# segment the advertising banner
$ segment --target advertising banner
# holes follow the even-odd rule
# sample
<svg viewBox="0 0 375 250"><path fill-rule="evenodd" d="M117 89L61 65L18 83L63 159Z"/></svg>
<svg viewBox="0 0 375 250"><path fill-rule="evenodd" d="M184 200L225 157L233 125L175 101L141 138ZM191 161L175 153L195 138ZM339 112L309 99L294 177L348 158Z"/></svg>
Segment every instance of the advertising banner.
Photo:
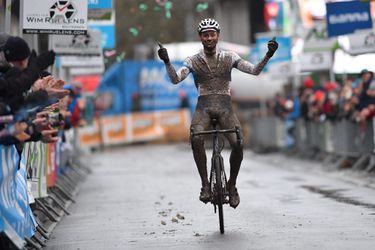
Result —
<svg viewBox="0 0 375 250"><path fill-rule="evenodd" d="M276 77L292 77L297 73L296 68L296 64L290 61L285 62L273 63L273 64L269 66L268 72L272 75Z"/></svg>
<svg viewBox="0 0 375 250"><path fill-rule="evenodd" d="M342 35L352 33L357 30L362 29L367 29L372 28L372 20L370 12L370 1L346 1L344 2L330 2L326 4L327 12L327 16L326 16L328 35L330 37Z"/></svg>
<svg viewBox="0 0 375 250"><path fill-rule="evenodd" d="M78 133L79 137L80 145L84 147L93 147L98 146L102 143L101 138L101 134L99 125L99 121L98 119L94 119L92 124L88 125L84 127L80 127Z"/></svg>
<svg viewBox="0 0 375 250"><path fill-rule="evenodd" d="M24 238L32 236L34 227L29 212L24 209L25 199L27 204L27 193L25 197L26 190L25 188L23 194L19 192L22 187L22 183L25 183L25 179L21 178L24 182L20 182L20 177L18 171L19 154L14 146L7 146L7 147L0 145L0 216L0 233L4 233L18 249L22 249L25 244Z"/></svg>
<svg viewBox="0 0 375 250"><path fill-rule="evenodd" d="M128 118L124 115L119 115L121 116L102 117L100 120L102 128L102 139L104 144L107 145L112 145L124 143L128 140L127 119Z"/></svg>
<svg viewBox="0 0 375 250"><path fill-rule="evenodd" d="M129 125L129 130L131 131L129 140L133 142L140 141L150 141L160 139L164 136L164 131L160 125L157 121L156 114L151 112L143 113L132 113L128 121Z"/></svg>
<svg viewBox="0 0 375 250"><path fill-rule="evenodd" d="M112 9L113 1L111 0L88 0L88 8L91 9Z"/></svg>
<svg viewBox="0 0 375 250"><path fill-rule="evenodd" d="M332 52L330 51L318 51L314 52L303 52L301 55L300 59L300 63L301 71L311 71L328 70L332 67L333 59Z"/></svg>
<svg viewBox="0 0 375 250"><path fill-rule="evenodd" d="M94 23L96 24L90 23L89 25L89 29L93 30L98 31L101 33L101 45L103 49L112 49L116 47L116 39L115 24L113 23Z"/></svg>
<svg viewBox="0 0 375 250"><path fill-rule="evenodd" d="M158 112L156 113L157 121L160 125L164 132L164 140L169 142L185 140L188 140L189 136L190 122L191 118L189 109L184 109L182 110L170 111Z"/></svg>
<svg viewBox="0 0 375 250"><path fill-rule="evenodd" d="M24 150L23 159L25 162L27 169L27 171L31 185L31 192L34 198L38 198L47 197L47 159L46 155L47 151L47 144L40 142L27 142Z"/></svg>
<svg viewBox="0 0 375 250"><path fill-rule="evenodd" d="M62 55L73 55L100 56L102 52L101 36L101 32L89 30L86 35L71 35L63 36L53 35L51 39L52 39L52 48L57 54Z"/></svg>
<svg viewBox="0 0 375 250"><path fill-rule="evenodd" d="M48 34L71 35L87 34L87 25L88 5L87 0L67 0L63 1L57 0L38 0L37 3L33 0L23 0L23 33L30 34Z"/></svg>
<svg viewBox="0 0 375 250"><path fill-rule="evenodd" d="M104 61L102 53L101 52L100 56L61 56L60 59L60 63L62 67L101 67L104 65Z"/></svg>
<svg viewBox="0 0 375 250"><path fill-rule="evenodd" d="M47 187L52 187L55 185L57 178L57 173L56 154L56 144L54 143L50 143L48 144L47 145L47 156L46 154L47 160Z"/></svg>
<svg viewBox="0 0 375 250"><path fill-rule="evenodd" d="M374 53L375 51L375 32L371 29L367 30L365 30L358 32L353 33L355 34L348 35L349 43L349 47L348 52L352 55L357 55L369 53Z"/></svg>
<svg viewBox="0 0 375 250"><path fill-rule="evenodd" d="M138 79L139 79L140 90L139 90L141 97L141 110L145 111L158 110L175 110L181 108L183 98L187 96L189 107L194 110L197 99L197 92L192 74L191 74L182 82L177 85L171 84L163 63L152 61L145 63L140 70ZM173 62L173 67L178 68L182 66L182 62Z"/></svg>
<svg viewBox="0 0 375 250"><path fill-rule="evenodd" d="M84 67L75 67L69 68L69 74L73 76L77 76L92 75L100 75L104 73L105 72L105 68L104 65L102 66Z"/></svg>
<svg viewBox="0 0 375 250"><path fill-rule="evenodd" d="M104 145L112 145L148 141L185 141L189 138L190 116L190 109L181 109L179 110L175 110L152 112L136 112L124 115L108 116L100 118L101 133L100 135L99 124L94 127L90 126L85 128L80 128L79 133L80 144L83 146L92 147L99 146L102 140Z"/></svg>

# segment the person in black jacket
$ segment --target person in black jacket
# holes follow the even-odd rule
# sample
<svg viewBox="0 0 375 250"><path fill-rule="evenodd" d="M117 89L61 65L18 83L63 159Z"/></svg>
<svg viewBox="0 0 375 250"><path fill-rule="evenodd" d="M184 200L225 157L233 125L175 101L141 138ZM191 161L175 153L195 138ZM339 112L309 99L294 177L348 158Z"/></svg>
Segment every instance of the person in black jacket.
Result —
<svg viewBox="0 0 375 250"><path fill-rule="evenodd" d="M54 51L48 51L41 54L39 56L33 55L28 59L28 63L27 67L21 70L16 73L11 74L8 71L10 70L9 62L4 61L7 57L13 60L11 55L6 56L6 53L11 54L12 48L14 49L13 44L15 40L11 37L9 37L5 45L0 48L5 56L1 62L0 60L0 98L3 99L8 97L12 95L21 95L25 92L29 90L34 83L40 76L43 71L49 66L53 64L55 59L55 55ZM18 41L20 39L15 39ZM6 75L7 71L8 75Z"/></svg>

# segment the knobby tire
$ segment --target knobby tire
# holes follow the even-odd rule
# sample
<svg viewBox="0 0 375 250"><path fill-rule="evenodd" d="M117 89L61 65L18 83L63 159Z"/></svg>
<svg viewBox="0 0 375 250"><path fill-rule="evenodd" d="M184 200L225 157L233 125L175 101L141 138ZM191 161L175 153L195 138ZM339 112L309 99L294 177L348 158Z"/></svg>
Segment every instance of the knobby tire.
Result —
<svg viewBox="0 0 375 250"><path fill-rule="evenodd" d="M217 200L217 204L219 213L219 217L220 231L222 235L224 232L224 225L223 206L223 192L221 174L223 166L222 165L222 161L220 158L220 156L216 156L214 161L216 174L216 184Z"/></svg>

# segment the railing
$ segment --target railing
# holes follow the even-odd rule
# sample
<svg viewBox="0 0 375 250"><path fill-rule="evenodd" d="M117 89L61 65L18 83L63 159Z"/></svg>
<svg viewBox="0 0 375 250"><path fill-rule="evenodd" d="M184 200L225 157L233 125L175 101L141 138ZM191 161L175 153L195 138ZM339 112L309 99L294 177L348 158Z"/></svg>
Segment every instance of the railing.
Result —
<svg viewBox="0 0 375 250"><path fill-rule="evenodd" d="M372 120L361 123L354 122L346 120L317 122L300 119L296 121L285 121L276 117L253 117L250 123L250 141L252 146L261 150L268 150L289 149L300 156L311 157L336 157L338 167L344 159L351 159L353 168L364 168L370 171L374 170L373 158L374 146L374 129ZM292 129L287 129L289 122L292 122ZM292 138L293 144L288 143L288 138Z"/></svg>
<svg viewBox="0 0 375 250"><path fill-rule="evenodd" d="M0 249L23 249L26 245L34 249L41 249L59 220L65 215L69 215L68 208L73 201L78 189L78 185L85 177L89 171L81 161L79 147L73 144L73 131L66 131L66 140L51 144L46 144L39 142L32 142L26 143L20 157L15 146L0 146Z"/></svg>

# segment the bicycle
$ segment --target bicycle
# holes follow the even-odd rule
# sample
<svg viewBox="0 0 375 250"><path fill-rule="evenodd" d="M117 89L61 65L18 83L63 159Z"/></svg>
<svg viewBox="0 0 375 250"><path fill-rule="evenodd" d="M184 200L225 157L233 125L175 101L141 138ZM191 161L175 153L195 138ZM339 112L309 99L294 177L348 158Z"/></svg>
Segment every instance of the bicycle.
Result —
<svg viewBox="0 0 375 250"><path fill-rule="evenodd" d="M224 140L218 134L236 133L237 139L237 144L242 144L242 139L240 135L240 130L238 126L232 129L221 129L221 130L217 128L218 123L217 119L212 119L211 124L214 130L209 130L198 132L194 132L192 128L191 133L192 136L203 135L212 135L213 143L213 150L211 160L210 182L211 192L211 202L214 207L214 212L217 213L217 207L219 212L219 220L220 230L221 234L224 234L224 225L223 204L229 204L229 193L227 189L227 180L224 167L224 162L221 153L224 147ZM218 175L221 178L217 178Z"/></svg>

